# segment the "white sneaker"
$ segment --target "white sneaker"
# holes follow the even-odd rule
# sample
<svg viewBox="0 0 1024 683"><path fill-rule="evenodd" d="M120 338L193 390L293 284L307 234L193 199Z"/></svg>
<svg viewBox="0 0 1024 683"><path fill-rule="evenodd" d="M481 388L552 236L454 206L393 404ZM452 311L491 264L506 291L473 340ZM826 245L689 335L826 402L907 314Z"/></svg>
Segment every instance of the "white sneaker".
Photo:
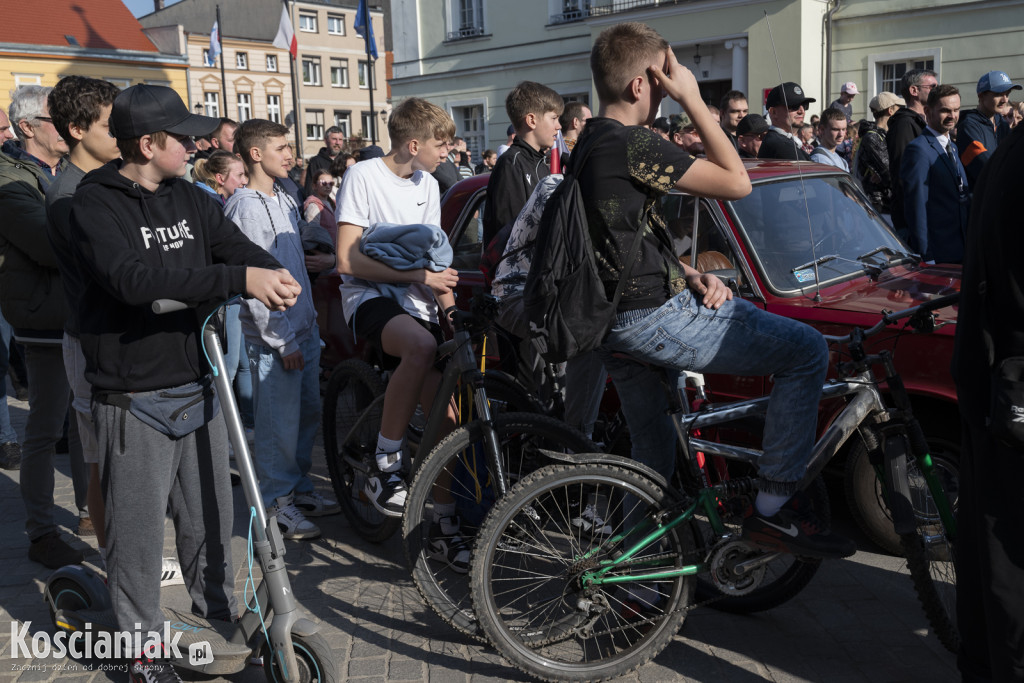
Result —
<svg viewBox="0 0 1024 683"><path fill-rule="evenodd" d="M301 540L317 538L321 533L320 529L306 518L302 512L296 507L293 494L276 498L275 504L268 509L268 515L276 515L278 524L284 538L292 540Z"/></svg>
<svg viewBox="0 0 1024 683"><path fill-rule="evenodd" d="M326 516L340 513L340 506L337 501L327 498L317 491L305 493L296 493L294 496L294 504L305 516L309 517Z"/></svg>
<svg viewBox="0 0 1024 683"><path fill-rule="evenodd" d="M378 472L367 478L364 487L364 492L376 509L384 515L392 517L402 517L408 492L406 484L399 473Z"/></svg>
<svg viewBox="0 0 1024 683"><path fill-rule="evenodd" d="M572 520L572 525L580 530L593 536L602 536L606 537L612 534L612 529L599 514L595 505L589 503L584 509L580 516L576 517Z"/></svg>
<svg viewBox="0 0 1024 683"><path fill-rule="evenodd" d="M181 568L178 559L174 557L165 557L162 561L161 587L184 584Z"/></svg>

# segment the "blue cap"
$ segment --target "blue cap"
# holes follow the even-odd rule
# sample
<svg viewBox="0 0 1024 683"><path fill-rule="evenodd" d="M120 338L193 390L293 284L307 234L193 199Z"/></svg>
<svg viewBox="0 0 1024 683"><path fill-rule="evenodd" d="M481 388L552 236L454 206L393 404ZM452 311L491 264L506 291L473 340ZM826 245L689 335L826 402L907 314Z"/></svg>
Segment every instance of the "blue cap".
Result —
<svg viewBox="0 0 1024 683"><path fill-rule="evenodd" d="M1002 71L990 71L982 76L978 82L977 87L977 93L980 94L985 92L1004 93L1011 90L1021 90L1023 86L1012 83L1008 75Z"/></svg>

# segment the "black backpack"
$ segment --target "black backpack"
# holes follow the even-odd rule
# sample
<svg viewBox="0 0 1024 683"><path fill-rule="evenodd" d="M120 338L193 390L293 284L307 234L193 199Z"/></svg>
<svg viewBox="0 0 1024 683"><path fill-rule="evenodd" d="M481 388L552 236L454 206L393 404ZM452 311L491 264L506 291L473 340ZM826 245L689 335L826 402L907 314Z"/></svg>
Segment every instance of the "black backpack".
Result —
<svg viewBox="0 0 1024 683"><path fill-rule="evenodd" d="M563 180L550 196L544 209L523 294L524 310L529 322L531 335L544 359L551 363L559 363L599 347L613 324L617 307L648 223L645 218L636 235L612 300L608 301L605 286L600 277L582 198L576 177L590 153L604 135L600 135L581 150L578 145Z"/></svg>

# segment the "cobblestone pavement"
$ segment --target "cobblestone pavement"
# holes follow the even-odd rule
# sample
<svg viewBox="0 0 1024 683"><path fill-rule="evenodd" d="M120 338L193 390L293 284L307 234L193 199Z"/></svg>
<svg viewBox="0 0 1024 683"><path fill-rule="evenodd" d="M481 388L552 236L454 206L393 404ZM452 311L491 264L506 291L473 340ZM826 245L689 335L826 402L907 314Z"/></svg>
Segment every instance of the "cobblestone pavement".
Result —
<svg viewBox="0 0 1024 683"><path fill-rule="evenodd" d="M755 616L732 616L706 608L693 611L677 638L654 661L621 680L638 682L683 681L746 683L765 681L952 683L958 679L954 657L931 635L901 560L875 553L866 540L860 540L861 551L848 560L825 563L808 588L782 607ZM310 542L288 542L286 559L295 595L318 623L335 656L340 680L367 682L388 681L473 682L526 680L489 647L454 633L423 604L410 578L397 537L378 547L356 538L341 515L316 520L323 530L323 538ZM41 595L49 570L28 560L23 508L18 489L19 473L0 470L0 529L5 542L0 550L0 681L126 681L126 674L71 660L12 659L10 622L31 622L30 632L54 631ZM67 536L79 543L95 543L94 537L80 541L71 533L76 527L67 455L57 455L56 497L59 523ZM245 510L240 489L235 488L236 526L233 547L240 596L245 580ZM246 682L264 680L262 667L251 666L229 680ZM10 399L12 417L20 434L28 404ZM318 486L330 489L319 445L314 460ZM164 589L165 599L187 608L187 596L182 586ZM171 533L165 534L165 555L174 555Z"/></svg>

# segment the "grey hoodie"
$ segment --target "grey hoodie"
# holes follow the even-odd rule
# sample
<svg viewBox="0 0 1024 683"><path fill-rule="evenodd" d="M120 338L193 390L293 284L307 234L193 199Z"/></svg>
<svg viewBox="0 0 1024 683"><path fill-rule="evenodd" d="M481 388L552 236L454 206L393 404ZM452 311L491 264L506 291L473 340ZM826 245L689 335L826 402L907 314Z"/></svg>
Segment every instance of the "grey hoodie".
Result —
<svg viewBox="0 0 1024 683"><path fill-rule="evenodd" d="M299 350L301 343L308 339L315 329L316 315L312 300L310 282L305 268L304 253L298 226L300 210L292 198L285 193L279 193L275 198L253 189L240 188L230 197L225 208L226 216L239 226L243 233L277 259L301 285L302 291L296 304L285 312L272 312L255 300L245 300L240 316L243 332L248 342L275 349L282 358Z"/></svg>

